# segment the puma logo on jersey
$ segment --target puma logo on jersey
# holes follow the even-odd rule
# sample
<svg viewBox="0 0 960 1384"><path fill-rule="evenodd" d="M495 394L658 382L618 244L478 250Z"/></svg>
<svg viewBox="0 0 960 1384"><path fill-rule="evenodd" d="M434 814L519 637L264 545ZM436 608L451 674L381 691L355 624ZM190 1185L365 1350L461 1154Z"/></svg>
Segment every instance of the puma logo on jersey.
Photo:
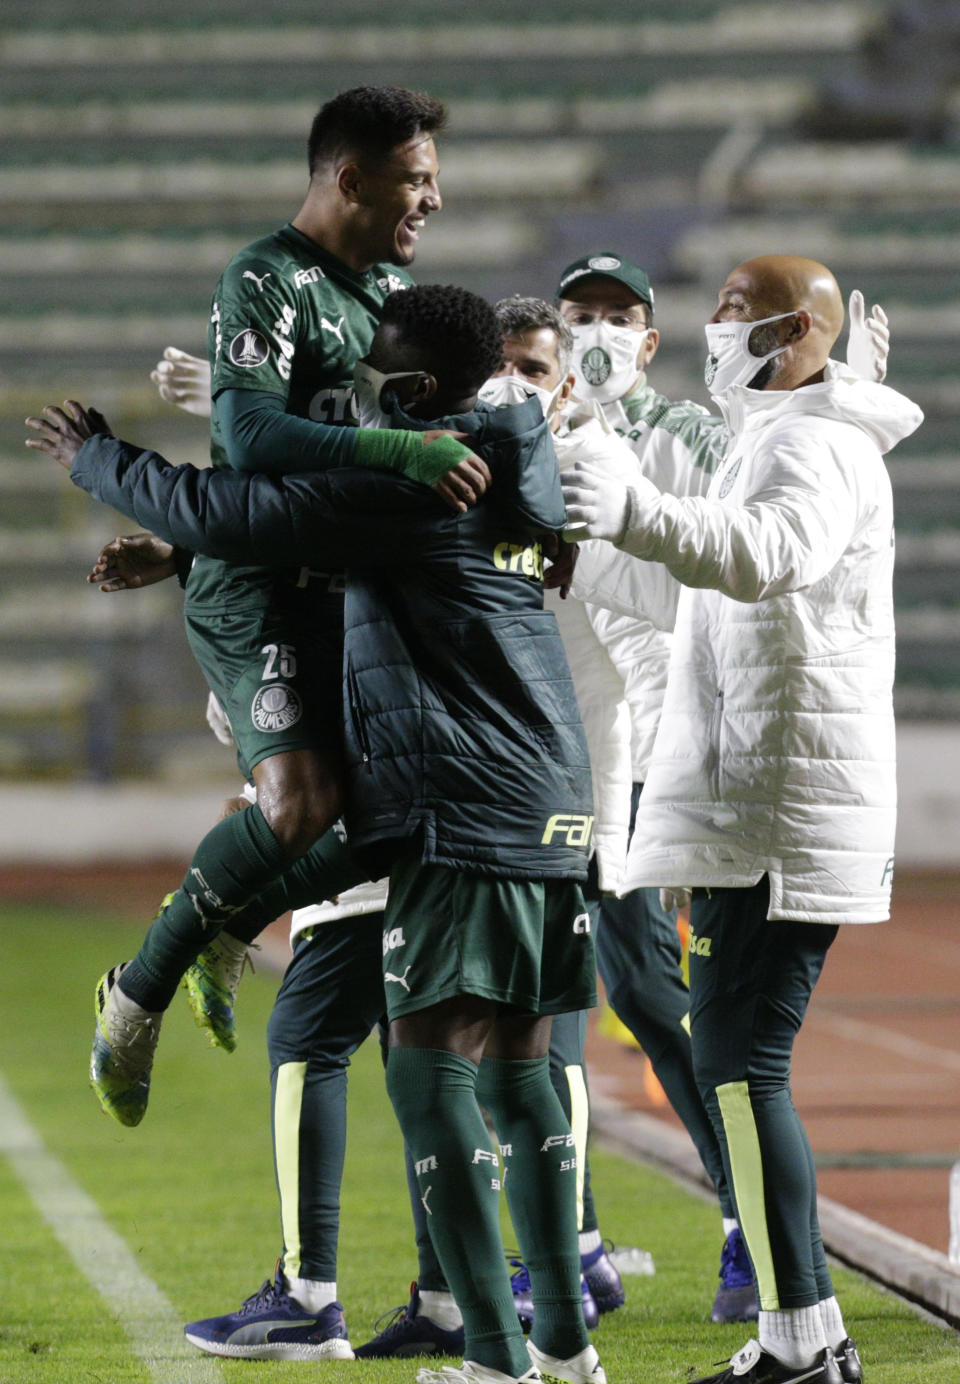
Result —
<svg viewBox="0 0 960 1384"><path fill-rule="evenodd" d="M325 316L321 316L320 323L321 328L328 331L336 336L342 345L346 345L341 328L344 321L344 316L340 317L336 325L332 324Z"/></svg>
<svg viewBox="0 0 960 1384"><path fill-rule="evenodd" d="M261 277L258 276L249 270L244 270L242 277L244 279L251 279L256 283L258 291L262 293L264 284L268 278L272 277L272 273L268 273Z"/></svg>
<svg viewBox="0 0 960 1384"><path fill-rule="evenodd" d="M589 843L594 819L593 815L585 814L561 814L552 814L547 822L540 843L546 845L552 844L555 836L561 836L567 845L573 847L584 847Z"/></svg>
<svg viewBox="0 0 960 1384"><path fill-rule="evenodd" d="M408 964L402 976L398 976L388 972L384 972L384 982L388 981L400 984L410 994L410 986L407 980L407 975L412 967Z"/></svg>
<svg viewBox="0 0 960 1384"><path fill-rule="evenodd" d="M699 936L691 931L689 939L689 955L707 956L711 956L712 938L708 936Z"/></svg>

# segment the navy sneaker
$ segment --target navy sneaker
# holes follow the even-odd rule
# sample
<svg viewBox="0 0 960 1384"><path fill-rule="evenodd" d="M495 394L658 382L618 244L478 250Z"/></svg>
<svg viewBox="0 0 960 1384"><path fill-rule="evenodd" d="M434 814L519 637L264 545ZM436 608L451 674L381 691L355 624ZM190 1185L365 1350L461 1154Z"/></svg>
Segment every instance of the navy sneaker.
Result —
<svg viewBox="0 0 960 1384"><path fill-rule="evenodd" d="M726 1238L721 1252L720 1285L716 1293L711 1313L711 1322L718 1324L758 1320L758 1305L751 1264L744 1241L739 1228L734 1228Z"/></svg>
<svg viewBox="0 0 960 1384"><path fill-rule="evenodd" d="M863 1376L861 1363L855 1343L851 1338L847 1337L833 1350L836 1358L844 1384L862 1384Z"/></svg>
<svg viewBox="0 0 960 1384"><path fill-rule="evenodd" d="M509 1262L515 1271L511 1276L511 1282L514 1298L514 1303L521 1326L525 1334L529 1334L533 1324L534 1310L529 1273L524 1263L519 1259L511 1258ZM582 1308L585 1326L589 1330L595 1329L599 1321L599 1310L586 1278L581 1274L581 1288Z"/></svg>
<svg viewBox="0 0 960 1384"><path fill-rule="evenodd" d="M372 1339L355 1350L355 1358L378 1358L416 1356L440 1356L463 1357L465 1341L463 1326L446 1330L427 1316L419 1315L420 1297L417 1282L412 1282L409 1303L392 1309L377 1321L375 1330L389 1317L389 1324Z"/></svg>
<svg viewBox="0 0 960 1384"><path fill-rule="evenodd" d="M274 1281L268 1280L233 1313L188 1324L184 1329L187 1340L204 1352L229 1358L265 1360L355 1359L349 1342L342 1304L333 1302L317 1313L310 1313L285 1292L285 1281L279 1262Z"/></svg>
<svg viewBox="0 0 960 1384"><path fill-rule="evenodd" d="M581 1256L581 1268L583 1276L596 1304L599 1313L603 1314L617 1309L625 1304L625 1294L620 1274L610 1259L602 1243L597 1249Z"/></svg>
<svg viewBox="0 0 960 1384"><path fill-rule="evenodd" d="M728 1366L719 1372L693 1380L690 1384L844 1384L834 1352L827 1348L818 1354L813 1364L801 1367L785 1365L760 1347L758 1341L752 1340L731 1359Z"/></svg>

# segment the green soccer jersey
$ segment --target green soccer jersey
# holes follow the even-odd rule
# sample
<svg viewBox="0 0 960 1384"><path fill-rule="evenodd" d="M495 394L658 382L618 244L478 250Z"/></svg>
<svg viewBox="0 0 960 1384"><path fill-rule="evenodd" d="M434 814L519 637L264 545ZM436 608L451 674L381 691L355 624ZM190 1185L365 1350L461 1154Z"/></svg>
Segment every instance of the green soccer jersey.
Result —
<svg viewBox="0 0 960 1384"><path fill-rule="evenodd" d="M323 428L318 428L316 452L307 463L311 471L342 461L342 445L337 447L337 429L357 424L353 397L353 365L368 352L384 300L392 291L411 286L409 275L391 266L378 265L363 273L356 272L289 225L241 250L226 267L214 292L208 335L212 398L211 455L214 466L230 466L217 399L224 390L240 389L282 396L286 413L331 427L329 453L325 458ZM187 588L190 602L217 607L260 604L273 584L267 569L233 566L208 559L197 559ZM304 469L304 461L294 468L278 458L275 470Z"/></svg>

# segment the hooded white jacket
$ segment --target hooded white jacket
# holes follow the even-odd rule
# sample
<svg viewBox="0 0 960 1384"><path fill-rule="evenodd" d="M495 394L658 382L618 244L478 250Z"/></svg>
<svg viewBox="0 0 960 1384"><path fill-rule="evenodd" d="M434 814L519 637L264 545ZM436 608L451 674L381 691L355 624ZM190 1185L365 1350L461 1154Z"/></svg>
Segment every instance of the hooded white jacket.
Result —
<svg viewBox="0 0 960 1384"><path fill-rule="evenodd" d="M645 485L632 490L621 549L664 564L683 583L663 710L628 860L627 885L749 886L770 875L770 918L833 923L878 921L889 916L896 806L892 689L894 664L892 496L882 454L918 427L923 415L910 401L887 387L863 382L846 367L829 362L825 382L790 392L731 390L727 410L732 445L706 496L677 499Z"/></svg>

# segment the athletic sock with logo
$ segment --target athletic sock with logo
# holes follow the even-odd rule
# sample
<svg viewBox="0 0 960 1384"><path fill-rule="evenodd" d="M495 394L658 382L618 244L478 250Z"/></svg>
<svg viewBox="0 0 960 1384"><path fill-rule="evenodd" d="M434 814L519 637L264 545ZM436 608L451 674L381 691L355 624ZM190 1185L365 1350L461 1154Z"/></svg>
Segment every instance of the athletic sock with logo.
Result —
<svg viewBox="0 0 960 1384"><path fill-rule="evenodd" d="M249 902L286 868L289 862L257 804L222 820L201 840L181 886L161 910L132 961L123 973L122 991L145 1009L158 1012L167 1009L186 970L241 906Z"/></svg>
<svg viewBox="0 0 960 1384"><path fill-rule="evenodd" d="M259 893L256 898L232 915L224 930L232 937L249 944L258 936L265 926L285 913L333 899L358 884L369 881L369 872L361 866L343 837L335 828L331 828L304 855L285 869L283 874Z"/></svg>
<svg viewBox="0 0 960 1384"><path fill-rule="evenodd" d="M547 1059L513 1060L483 1058L477 1096L490 1112L497 1130L504 1167L504 1185L513 1224L530 1277L534 1307L533 1344L549 1355L563 1359L576 1355L589 1344L582 1313L576 1203L576 1155L572 1132L550 1080Z"/></svg>
<svg viewBox="0 0 960 1384"><path fill-rule="evenodd" d="M386 1086L414 1164L418 1190L444 1276L463 1315L465 1335L464 1358L515 1378L531 1367L514 1305L499 1225L500 1169L476 1098L477 1067L467 1059L447 1051L392 1047L388 1053Z"/></svg>
<svg viewBox="0 0 960 1384"><path fill-rule="evenodd" d="M440 1295L450 1292L430 1235L427 1215L422 1202L414 1162L405 1145L405 1167L412 1215L414 1223L418 1263L417 1283L422 1300L427 1294ZM424 1306L421 1310L422 1315L431 1316ZM454 1324L462 1325L462 1319Z"/></svg>

